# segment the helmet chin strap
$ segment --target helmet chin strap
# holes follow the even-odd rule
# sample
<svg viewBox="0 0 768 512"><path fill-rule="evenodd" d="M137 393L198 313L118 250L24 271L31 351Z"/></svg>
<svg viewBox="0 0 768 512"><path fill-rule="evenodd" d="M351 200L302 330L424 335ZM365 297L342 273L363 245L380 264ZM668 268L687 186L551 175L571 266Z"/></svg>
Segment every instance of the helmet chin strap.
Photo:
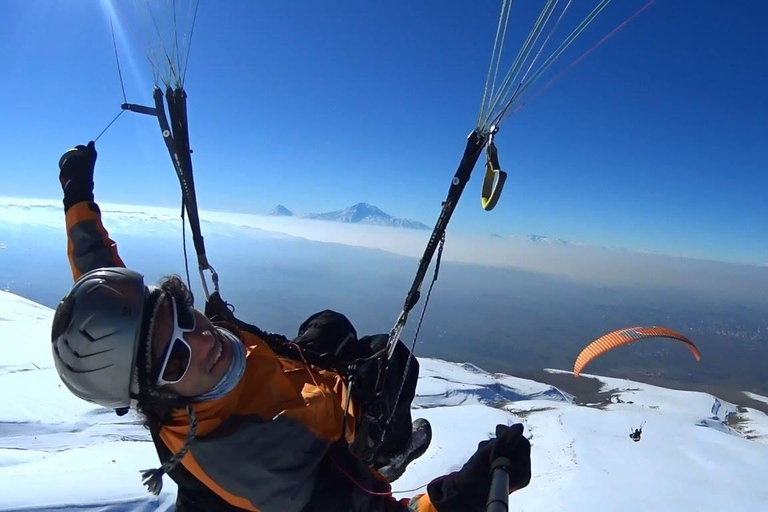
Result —
<svg viewBox="0 0 768 512"><path fill-rule="evenodd" d="M138 335L139 349L133 364L132 374L129 391L129 406L115 409L117 416L124 416L131 408L137 410L142 394L142 388L141 383L143 378L147 383L147 387L151 386L152 370L152 335L157 315L167 295L159 286L149 285L147 289L147 298L145 302L145 313L147 317ZM141 370L143 362L144 376Z"/></svg>

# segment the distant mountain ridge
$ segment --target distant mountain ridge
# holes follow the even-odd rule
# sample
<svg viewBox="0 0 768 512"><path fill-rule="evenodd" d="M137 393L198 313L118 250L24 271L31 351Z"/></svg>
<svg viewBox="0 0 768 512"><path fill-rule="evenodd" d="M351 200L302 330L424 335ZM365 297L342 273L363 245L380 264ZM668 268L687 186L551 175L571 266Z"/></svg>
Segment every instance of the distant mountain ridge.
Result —
<svg viewBox="0 0 768 512"><path fill-rule="evenodd" d="M284 205L278 204L266 214L270 216L279 216L286 217L290 216L307 219L346 223L374 225L412 229L430 229L430 227L420 222L408 219L393 216L383 211L377 207L367 203L361 202L353 205L343 210L320 213L312 213L301 215L296 215Z"/></svg>
<svg viewBox="0 0 768 512"><path fill-rule="evenodd" d="M302 218L346 223L365 224L413 229L430 229L428 226L420 222L408 219L396 217L388 214L377 207L366 203L357 203L343 210L321 213L315 213L303 215Z"/></svg>
<svg viewBox="0 0 768 512"><path fill-rule="evenodd" d="M535 242L541 242L549 244L571 244L568 241L558 238L553 239L549 237L540 235L531 234L526 236L530 241Z"/></svg>
<svg viewBox="0 0 768 512"><path fill-rule="evenodd" d="M493 238L517 240L527 240L535 243L551 245L586 245L579 242L572 242L559 238L551 238L547 236L533 234L523 235L501 235L497 233L493 233L489 236Z"/></svg>

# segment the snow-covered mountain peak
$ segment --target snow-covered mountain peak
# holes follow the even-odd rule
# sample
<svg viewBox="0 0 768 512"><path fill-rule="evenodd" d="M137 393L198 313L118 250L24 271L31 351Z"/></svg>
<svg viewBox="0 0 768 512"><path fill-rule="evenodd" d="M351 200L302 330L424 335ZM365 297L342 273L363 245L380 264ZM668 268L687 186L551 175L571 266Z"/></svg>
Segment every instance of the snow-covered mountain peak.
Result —
<svg viewBox="0 0 768 512"><path fill-rule="evenodd" d="M294 216L293 212L286 207L278 203L273 209L269 211L267 215L274 216Z"/></svg>
<svg viewBox="0 0 768 512"><path fill-rule="evenodd" d="M361 202L353 205L343 210L305 215L304 218L319 220L348 223L365 224L416 229L428 229L430 228L421 222L395 217L388 214L377 207L367 203Z"/></svg>

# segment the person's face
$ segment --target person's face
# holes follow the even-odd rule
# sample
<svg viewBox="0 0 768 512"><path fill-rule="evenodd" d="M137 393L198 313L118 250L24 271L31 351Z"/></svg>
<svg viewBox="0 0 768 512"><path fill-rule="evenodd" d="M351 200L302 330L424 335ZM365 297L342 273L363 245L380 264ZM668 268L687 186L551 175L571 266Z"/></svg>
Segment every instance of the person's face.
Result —
<svg viewBox="0 0 768 512"><path fill-rule="evenodd" d="M165 386L170 390L183 396L194 397L210 391L221 379L229 367L232 359L232 349L227 341L216 330L204 314L169 297L161 306L156 318L151 340L153 363L152 368L160 368L167 359L167 363L160 377L160 384ZM174 322L174 303L176 307L176 322ZM170 380L174 383L164 383Z"/></svg>

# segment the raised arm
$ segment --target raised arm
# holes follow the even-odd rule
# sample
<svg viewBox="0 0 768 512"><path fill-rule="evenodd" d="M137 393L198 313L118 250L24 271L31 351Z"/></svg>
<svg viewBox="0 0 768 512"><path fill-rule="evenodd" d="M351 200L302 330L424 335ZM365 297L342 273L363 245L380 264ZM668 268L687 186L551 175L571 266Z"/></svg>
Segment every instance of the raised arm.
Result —
<svg viewBox="0 0 768 512"><path fill-rule="evenodd" d="M63 202L65 214L68 243L67 252L74 280L90 270L106 267L125 267L118 253L116 244L110 237L101 220L101 213L98 205L94 202L93 183L94 170L97 154L94 143L90 141L87 146L79 145L65 153L59 161L60 172L59 177L64 195Z"/></svg>

